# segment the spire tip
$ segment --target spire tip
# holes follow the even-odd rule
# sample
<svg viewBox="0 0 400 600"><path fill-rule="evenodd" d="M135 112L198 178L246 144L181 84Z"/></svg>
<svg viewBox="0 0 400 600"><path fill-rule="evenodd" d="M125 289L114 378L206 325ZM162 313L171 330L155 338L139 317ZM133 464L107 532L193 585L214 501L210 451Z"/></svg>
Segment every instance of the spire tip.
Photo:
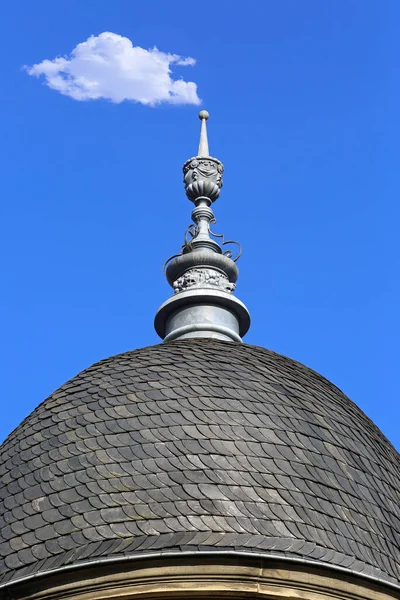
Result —
<svg viewBox="0 0 400 600"><path fill-rule="evenodd" d="M201 110L198 115L201 122L201 128L199 145L198 150L198 156L205 157L209 157L209 149L208 142L207 129L206 122L209 117L209 113L205 110Z"/></svg>
<svg viewBox="0 0 400 600"><path fill-rule="evenodd" d="M202 120L208 120L209 116L209 113L205 110L201 110L198 115L199 119Z"/></svg>

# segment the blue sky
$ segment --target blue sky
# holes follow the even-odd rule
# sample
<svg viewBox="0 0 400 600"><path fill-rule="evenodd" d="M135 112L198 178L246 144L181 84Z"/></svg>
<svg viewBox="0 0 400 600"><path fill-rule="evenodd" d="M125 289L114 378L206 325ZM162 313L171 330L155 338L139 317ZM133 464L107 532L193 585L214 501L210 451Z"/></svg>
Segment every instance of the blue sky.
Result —
<svg viewBox="0 0 400 600"><path fill-rule="evenodd" d="M294 358L323 374L350 396L399 448L398 356L400 287L398 274L399 170L399 3L395 0L311 0L249 1L244 4L224 0L199 6L182 1L78 0L6 0L1 6L1 165L1 294L3 407L0 434L3 439L39 402L76 373L104 357L159 342L152 325L157 307L172 293L160 270L165 259L178 251L192 211L182 185L181 165L196 152L199 127L197 111L204 106L209 112L210 152L225 163L224 189L214 207L218 221L216 229L243 244L237 295L251 311L252 327L245 340ZM94 91L103 98L84 100L94 94L90 81L90 46L84 45L84 63L63 63L70 76L68 84L53 77L57 69L42 61L69 56L75 47L106 31L129 39L139 51L138 83L127 89L122 65L96 75L103 83ZM63 86L62 93L45 85L44 76L52 71L52 87Z"/></svg>

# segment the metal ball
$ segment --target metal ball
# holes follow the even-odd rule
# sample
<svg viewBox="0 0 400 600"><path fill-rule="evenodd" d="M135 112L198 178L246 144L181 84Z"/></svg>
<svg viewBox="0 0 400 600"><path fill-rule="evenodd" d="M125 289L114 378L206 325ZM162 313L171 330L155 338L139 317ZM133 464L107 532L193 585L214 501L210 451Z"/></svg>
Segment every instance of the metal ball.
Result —
<svg viewBox="0 0 400 600"><path fill-rule="evenodd" d="M205 119L206 121L209 117L209 113L205 110L201 110L198 115L200 120Z"/></svg>

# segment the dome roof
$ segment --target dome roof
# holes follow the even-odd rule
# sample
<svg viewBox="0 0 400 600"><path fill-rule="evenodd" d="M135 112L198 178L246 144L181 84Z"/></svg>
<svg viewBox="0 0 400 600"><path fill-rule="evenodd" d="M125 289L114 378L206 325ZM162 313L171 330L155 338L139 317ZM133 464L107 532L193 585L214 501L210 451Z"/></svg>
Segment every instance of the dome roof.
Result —
<svg viewBox="0 0 400 600"><path fill-rule="evenodd" d="M100 362L76 376L41 404L2 444L0 458L0 529L1 583L92 561L107 561L164 552L244 552L333 566L398 585L399 581L400 500L399 495L400 465L398 453L370 420L344 394L324 378L297 362L258 347L208 339L195 339L172 342L129 352Z"/></svg>

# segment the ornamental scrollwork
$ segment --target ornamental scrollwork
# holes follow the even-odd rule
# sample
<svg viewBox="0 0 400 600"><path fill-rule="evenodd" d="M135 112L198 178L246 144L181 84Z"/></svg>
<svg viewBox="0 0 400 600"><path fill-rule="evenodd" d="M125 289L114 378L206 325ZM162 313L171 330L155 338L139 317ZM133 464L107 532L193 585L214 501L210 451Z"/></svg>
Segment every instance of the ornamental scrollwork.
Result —
<svg viewBox="0 0 400 600"><path fill-rule="evenodd" d="M196 200L196 194L201 192L205 195L209 194L210 199L213 201L218 197L219 191L223 184L222 176L224 168L221 162L216 159L210 158L204 158L198 157L187 161L183 168L185 189L189 199Z"/></svg>
<svg viewBox="0 0 400 600"><path fill-rule="evenodd" d="M173 284L174 292L177 293L184 291L191 288L216 288L223 291L232 293L235 289L235 284L230 282L226 275L212 269L191 269L179 277Z"/></svg>
<svg viewBox="0 0 400 600"><path fill-rule="evenodd" d="M183 169L184 175L184 182L186 186L199 179L211 179L220 187L222 187L222 176L224 169L223 164L216 160L202 159L193 159L184 165Z"/></svg>

